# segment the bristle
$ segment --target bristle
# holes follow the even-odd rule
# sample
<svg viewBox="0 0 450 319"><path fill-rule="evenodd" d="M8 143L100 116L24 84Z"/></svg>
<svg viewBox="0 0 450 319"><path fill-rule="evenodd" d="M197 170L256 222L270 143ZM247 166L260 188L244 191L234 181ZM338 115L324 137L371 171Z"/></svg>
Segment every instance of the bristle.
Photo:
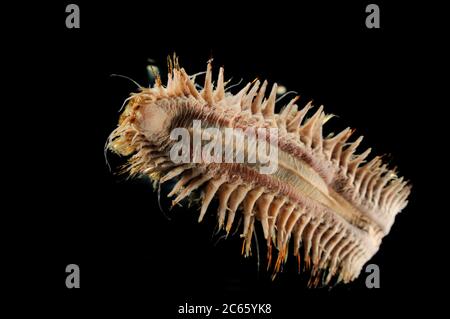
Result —
<svg viewBox="0 0 450 319"><path fill-rule="evenodd" d="M257 114L261 113L261 104L265 94L265 92L268 82L265 80L262 85L255 99L252 104L251 108L252 114Z"/></svg>
<svg viewBox="0 0 450 319"><path fill-rule="evenodd" d="M253 86L247 95L244 97L242 106L242 110L246 110L251 108L253 100L256 95L257 94L260 83L260 81L258 80L256 80L253 85Z"/></svg>
<svg viewBox="0 0 450 319"><path fill-rule="evenodd" d="M211 179L211 176L205 175L203 175L198 177L188 184L188 186L184 188L172 202L172 206L176 205L178 203L189 195L195 190L207 181Z"/></svg>
<svg viewBox="0 0 450 319"><path fill-rule="evenodd" d="M178 193L181 188L192 179L196 177L202 173L202 170L198 169L192 169L190 172L184 173L180 179L175 185L167 196L167 197L171 197L177 193Z"/></svg>
<svg viewBox="0 0 450 319"><path fill-rule="evenodd" d="M282 110L279 116L282 121L286 124L288 117L291 113L294 105L297 100L301 97L297 96L295 98L291 99L291 100Z"/></svg>
<svg viewBox="0 0 450 319"><path fill-rule="evenodd" d="M230 203L229 208L230 209L227 220L226 229L227 233L229 232L233 224L234 219L236 211L239 206L246 197L251 188L250 186L241 185L232 193L229 202Z"/></svg>
<svg viewBox="0 0 450 319"><path fill-rule="evenodd" d="M348 183L353 186L355 175L356 175L356 171L361 163L365 160L370 153L371 152L371 148L370 148L366 150L366 151L359 155L349 162L347 169Z"/></svg>
<svg viewBox="0 0 450 319"><path fill-rule="evenodd" d="M285 205L281 210L278 218L277 219L277 227L278 231L277 238L278 239L277 243L277 247L280 248L283 246L283 242L285 241L285 237L287 236L286 229L286 224L290 216L296 208L296 205L293 203L292 203Z"/></svg>
<svg viewBox="0 0 450 319"><path fill-rule="evenodd" d="M245 237L246 236L249 229L251 218L253 215L253 210L256 200L261 196L264 191L264 187L257 187L249 192L246 196L243 202L243 210L244 220L243 231L241 237Z"/></svg>
<svg viewBox="0 0 450 319"><path fill-rule="evenodd" d="M308 148L311 148L313 139L314 130L316 126L316 122L322 125L321 121L321 115L323 110L323 106L320 106L319 108L311 118L302 126L300 128L299 132L300 138Z"/></svg>
<svg viewBox="0 0 450 319"><path fill-rule="evenodd" d="M195 84L191 81L189 77L183 68L182 67L181 72L182 74L185 82L189 90L190 94L194 97L199 100L202 100L202 98L200 94L195 87Z"/></svg>
<svg viewBox="0 0 450 319"><path fill-rule="evenodd" d="M350 159L354 152L361 142L363 138L363 136L360 136L358 139L345 149L341 155L340 164L340 165L344 170L344 174L346 174L348 165L350 161Z"/></svg>
<svg viewBox="0 0 450 319"><path fill-rule="evenodd" d="M269 208L269 218L268 222L269 232L270 236L275 236L275 229L276 221L280 212L280 210L283 206L286 203L287 199L286 197L278 197L273 200Z"/></svg>
<svg viewBox="0 0 450 319"><path fill-rule="evenodd" d="M349 138L352 133L352 131L350 128L346 128L334 137L327 139L324 140L324 152L328 160L339 160L345 141Z"/></svg>
<svg viewBox="0 0 450 319"><path fill-rule="evenodd" d="M312 106L312 102L309 102L304 108L298 111L294 117L288 124L287 128L288 132L293 132L298 133L300 128L300 125L303 119L309 110Z"/></svg>
<svg viewBox="0 0 450 319"><path fill-rule="evenodd" d="M227 183L223 185L222 185L219 191L219 198L218 219L218 223L219 229L221 229L225 220L226 212L228 208L228 204L229 200L230 197L233 192L239 185L235 183Z"/></svg>
<svg viewBox="0 0 450 319"><path fill-rule="evenodd" d="M276 96L277 92L277 87L278 87L276 83L274 83L271 92L267 101L265 104L262 112L264 117L270 117L274 115L275 105Z"/></svg>
<svg viewBox="0 0 450 319"><path fill-rule="evenodd" d="M225 95L224 78L224 68L222 67L220 67L216 89L214 95L214 100L217 102L223 99L224 99Z"/></svg>
<svg viewBox="0 0 450 319"><path fill-rule="evenodd" d="M168 172L160 179L160 183L163 183L177 176L182 173L188 169L192 167L192 164L186 164L177 167L173 169Z"/></svg>
<svg viewBox="0 0 450 319"><path fill-rule="evenodd" d="M204 194L201 210L199 217L198 222L201 222L211 201L219 188L226 180L226 176L220 176L220 177L216 179L212 179L207 185L205 189L205 196Z"/></svg>
<svg viewBox="0 0 450 319"><path fill-rule="evenodd" d="M263 227L264 238L267 239L269 238L269 207L273 200L275 196L274 194L264 194L258 199L257 204L257 213L256 217L261 221L262 229Z"/></svg>
<svg viewBox="0 0 450 319"><path fill-rule="evenodd" d="M205 82L203 90L202 96L209 106L212 106L214 102L213 100L213 96L212 77L212 66L211 62L208 62L207 67L206 75L205 78Z"/></svg>
<svg viewBox="0 0 450 319"><path fill-rule="evenodd" d="M245 87L241 89L235 97L236 101L236 102L233 104L237 106L237 110L240 111L242 110L242 107L245 101L245 95L249 89L251 85L251 83L248 83Z"/></svg>

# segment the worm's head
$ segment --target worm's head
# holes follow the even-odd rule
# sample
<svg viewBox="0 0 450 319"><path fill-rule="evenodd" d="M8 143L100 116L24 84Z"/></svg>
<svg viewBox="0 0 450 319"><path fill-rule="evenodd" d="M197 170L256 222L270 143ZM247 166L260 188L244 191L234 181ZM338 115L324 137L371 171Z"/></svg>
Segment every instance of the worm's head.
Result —
<svg viewBox="0 0 450 319"><path fill-rule="evenodd" d="M161 140L169 135L170 124L171 118L169 110L163 100L159 99L152 89L142 89L142 91L131 96L120 118L119 125L109 138L108 147L120 155L126 156L133 153L144 144L151 145L158 145Z"/></svg>

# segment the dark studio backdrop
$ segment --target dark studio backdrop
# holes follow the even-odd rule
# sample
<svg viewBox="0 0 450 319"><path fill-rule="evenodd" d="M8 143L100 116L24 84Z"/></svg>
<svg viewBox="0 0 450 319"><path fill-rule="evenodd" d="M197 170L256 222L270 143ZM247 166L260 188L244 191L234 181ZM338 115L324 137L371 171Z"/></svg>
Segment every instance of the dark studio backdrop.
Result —
<svg viewBox="0 0 450 319"><path fill-rule="evenodd" d="M29 151L39 154L35 164L42 168L34 175L30 198L20 203L20 217L27 221L22 230L28 238L15 253L14 262L23 275L27 273L27 265L35 265L37 274L31 287L26 280L16 278L17 295L26 294L38 301L36 307L61 306L51 311L62 316L72 313L106 315L120 313L133 319L141 312L148 317L175 318L178 306L186 303L216 305L224 303L272 303L272 315L252 317L300 318L307 315L332 315L358 317L367 314L382 315L392 308L400 314L406 309L425 307L421 296L429 290L424 252L430 249L426 241L435 234L423 224L422 213L432 211L425 198L427 172L416 168L428 158L419 146L425 139L420 124L423 118L422 74L428 70L422 62L422 50L426 50L426 36L418 31L423 24L420 9L377 1L381 11L381 28L368 30L365 25L367 2L309 4L305 2L194 2L128 1L120 3L78 1L81 12L81 29L66 29L65 2L42 5L32 19L38 21L30 34L36 41L28 44L26 64L34 65L38 77L33 80L34 89L39 88L39 115L44 124ZM240 252L242 243L238 235L224 241L213 235L215 223L212 212L201 225L197 223L198 209L183 207L165 213L169 219L159 210L157 195L147 180L128 180L109 171L105 163L103 149L106 138L116 125L122 103L136 87L131 81L110 76L115 73L127 76L144 86L150 82L146 68L151 58L165 80L167 55L177 52L181 65L191 74L205 70L207 60L212 57L215 72L224 65L226 77L236 83L242 78L244 84L256 77L280 84L301 94L301 105L312 99L316 106L323 104L327 112L338 115L328 126L329 132L350 126L365 137L362 149L372 146L374 154L383 154L413 185L410 203L398 217L389 235L385 238L379 251L370 262L379 265L381 273L381 289L366 289L364 270L355 282L332 289L307 289L305 278L296 272L297 262L291 257L284 271L273 282L266 271L263 253L259 272L255 256L245 259ZM65 266L72 263L78 264L81 271L81 288L69 290L65 285ZM122 161L110 155L114 170ZM162 198L161 205L167 209L169 202Z"/></svg>

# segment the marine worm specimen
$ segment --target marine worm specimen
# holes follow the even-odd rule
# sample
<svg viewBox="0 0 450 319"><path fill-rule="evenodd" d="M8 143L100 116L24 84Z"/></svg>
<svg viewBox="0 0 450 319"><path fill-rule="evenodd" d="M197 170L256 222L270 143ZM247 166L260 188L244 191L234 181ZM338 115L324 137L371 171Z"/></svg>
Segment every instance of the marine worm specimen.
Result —
<svg viewBox="0 0 450 319"><path fill-rule="evenodd" d="M224 69L220 68L216 84L212 81L212 64L208 62L203 89L195 83L195 76L189 76L175 58L169 61L168 83L163 85L159 76L152 88L143 88L129 97L118 126L109 137L107 147L117 154L129 157L126 171L131 175L146 175L157 184L173 180L177 182L168 196L174 196L173 205L194 194L201 194L199 222L203 219L214 196L218 199L217 223L219 228L227 233L242 219L240 230L243 241L243 254L251 254L252 238L256 226L261 228L268 247L268 266L273 267L274 273L279 271L291 251L298 260L299 267L308 271L311 286L326 285L341 281L347 283L357 278L363 266L378 250L383 237L388 234L396 216L407 204L410 186L383 162L379 155L367 161L370 150L355 152L363 137L348 142L354 130L348 128L337 134L323 135L323 126L330 117L323 112L322 105L310 116L311 103L299 110L294 97L279 113L275 112L277 84L274 84L267 97L267 81L249 83L234 95L225 91ZM201 121L201 129L216 128L223 134L226 128L243 129L250 128L277 129L276 147L278 165L270 174L260 173L260 162L194 161L192 151L185 162L174 162L169 153L177 141L171 138L171 132L177 128L185 128L193 134L193 120ZM254 150L246 146L240 150L248 157ZM236 148L239 143L227 147Z"/></svg>

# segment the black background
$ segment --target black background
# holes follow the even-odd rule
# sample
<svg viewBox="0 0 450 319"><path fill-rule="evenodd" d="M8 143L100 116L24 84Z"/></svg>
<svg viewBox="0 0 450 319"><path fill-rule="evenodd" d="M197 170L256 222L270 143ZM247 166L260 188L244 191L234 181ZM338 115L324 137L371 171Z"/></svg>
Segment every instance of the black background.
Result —
<svg viewBox="0 0 450 319"><path fill-rule="evenodd" d="M432 58L425 58L433 34L427 31L430 8L391 4L377 1L381 9L381 29L366 29L365 22L367 1L342 4L329 3L243 2L126 2L119 4L78 1L81 11L81 29L65 29L66 2L28 6L4 13L12 16L11 31L26 21L31 26L18 36L8 35L20 60L17 69L19 92L15 99L20 102L20 115L13 120L32 131L27 140L19 139L28 156L20 170L26 175L15 180L22 194L10 214L17 229L8 239L13 275L6 274L14 283L13 297L32 297L34 309L44 308L61 317L70 314L95 314L103 316L121 313L128 317L137 317L137 313L152 317L175 317L178 304L272 303L273 315L260 317L344 316L357 317L425 308L424 294L434 290L428 284L441 280L434 272L439 259L433 244L441 240L428 222L437 211L426 197L432 193L429 182L431 155L436 148L429 136L437 134L424 85L430 78ZM178 208L168 213L170 221L159 210L155 193L147 181L127 180L108 171L103 154L104 141L116 125L122 101L136 88L130 81L109 76L114 73L129 76L144 86L148 85L147 66L149 58L154 59L164 75L167 54L179 54L181 64L190 73L203 71L209 58L213 57L215 69L223 65L227 77L249 81L257 77L281 84L301 95L301 104L313 99L316 105L324 104L327 112L339 115L329 126L330 131L350 126L366 137L362 148L371 146L376 154L383 154L413 185L410 203L398 217L390 234L384 240L380 250L370 263L378 264L381 270L381 289L366 289L364 271L355 282L332 289L306 289L304 277L297 275L295 260L289 260L287 268L273 283L263 267L258 272L255 257L246 259L240 255L241 242L238 236L216 243L218 236L213 236L214 220L211 215L201 225L196 222L197 210ZM81 289L65 288L65 266L71 263L79 264L81 271ZM14 164L18 156L11 156L8 160Z"/></svg>

